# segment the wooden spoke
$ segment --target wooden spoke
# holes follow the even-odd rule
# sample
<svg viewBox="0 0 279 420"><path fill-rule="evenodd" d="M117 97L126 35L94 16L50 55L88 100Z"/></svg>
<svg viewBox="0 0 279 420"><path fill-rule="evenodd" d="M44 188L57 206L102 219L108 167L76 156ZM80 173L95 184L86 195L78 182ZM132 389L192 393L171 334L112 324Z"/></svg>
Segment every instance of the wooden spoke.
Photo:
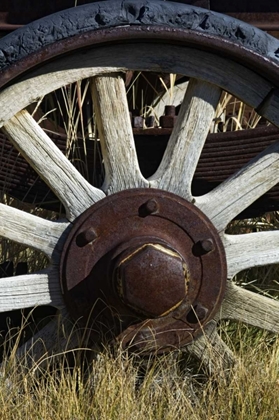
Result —
<svg viewBox="0 0 279 420"><path fill-rule="evenodd" d="M18 348L16 352L16 360L21 359L21 365L24 365L28 369L32 369L34 373L38 373L48 365L52 363L55 359L55 355L61 356L61 351L63 354L75 348L81 348L80 338L77 330L69 320L68 313L64 310L59 311L59 315L52 319L47 325L42 328L30 339L23 345Z"/></svg>
<svg viewBox="0 0 279 420"><path fill-rule="evenodd" d="M127 101L125 87L122 76L118 74L109 75L92 79L91 88L98 130L101 141L102 150L105 167L106 177L103 189L110 194L129 188L148 187L148 183L141 174L138 163Z"/></svg>
<svg viewBox="0 0 279 420"><path fill-rule="evenodd" d="M4 312L19 309L29 308L44 305L50 305L59 308L64 306L59 280L58 270L53 269L49 269L38 273L9 277L1 279L0 298L0 312Z"/></svg>
<svg viewBox="0 0 279 420"><path fill-rule="evenodd" d="M151 186L170 191L181 196L192 202L191 185L195 170L202 150L209 131L210 126L215 115L215 110L219 101L221 93L221 89L209 83L191 79L182 104L177 121L170 137L167 148L160 166L157 171L151 179Z"/></svg>
<svg viewBox="0 0 279 420"><path fill-rule="evenodd" d="M30 115L27 111L23 110L7 122L3 128L13 144L48 185L61 201L66 208L68 220L73 220L94 203L104 197L103 192L95 188L88 183L73 166L63 154L55 145Z"/></svg>
<svg viewBox="0 0 279 420"><path fill-rule="evenodd" d="M78 80L110 72L118 72L130 70L141 71L148 71L152 68L159 72L182 74L195 78L201 79L217 85L230 92L254 108L258 108L273 89L273 84L249 69L233 61L228 62L226 58L211 53L190 48L171 45L160 45L160 58L158 54L158 45L148 43L138 44L132 44L107 46L80 52L59 58L54 62L49 62L40 66L17 83L4 89L0 95L0 103L4 104L0 109L0 127L8 120L19 111L48 93L68 84L73 83ZM279 124L278 112L274 113L274 117L270 118L275 124ZM155 63L153 57L158 57Z"/></svg>
<svg viewBox="0 0 279 420"><path fill-rule="evenodd" d="M204 330L202 335L195 340L186 347L186 351L198 358L211 374L215 374L220 375L225 377L225 371L234 365L235 361L235 358L232 352L228 347L223 341L217 332L216 327L216 321L212 320L207 325Z"/></svg>
<svg viewBox="0 0 279 420"><path fill-rule="evenodd" d="M279 231L273 231L269 232L261 232L238 235L224 235L223 242L225 247L228 269L228 278L231 278L241 271L248 268L263 265L279 263Z"/></svg>
<svg viewBox="0 0 279 420"><path fill-rule="evenodd" d="M243 322L272 332L279 333L279 301L252 292L235 285L230 281L228 281L227 289L223 303L220 312L220 319L230 319Z"/></svg>
<svg viewBox="0 0 279 420"><path fill-rule="evenodd" d="M158 116L162 116L163 115L165 110L165 106L168 106L170 103L170 94L169 90L166 90L164 94L157 97L156 98L151 105L154 115ZM189 82L190 81L186 81L173 86L172 89L172 104L176 107L181 105L185 96L186 89L188 88Z"/></svg>
<svg viewBox="0 0 279 420"><path fill-rule="evenodd" d="M24 365L22 362L22 365L26 366L26 369L35 368L37 363L50 356L56 350L58 341L58 333L59 331L57 319L53 319L36 334L24 344L17 349L16 354L16 361L24 358Z"/></svg>
<svg viewBox="0 0 279 420"><path fill-rule="evenodd" d="M67 222L60 221L56 222L49 221L9 206L0 203L0 235L6 238L41 251L45 253L47 256L51 257L59 239L66 231L70 224Z"/></svg>
<svg viewBox="0 0 279 420"><path fill-rule="evenodd" d="M232 176L211 192L202 197L198 198L196 202L197 206L209 217L220 233L224 230L229 222L270 189L279 182L279 142L269 147Z"/></svg>

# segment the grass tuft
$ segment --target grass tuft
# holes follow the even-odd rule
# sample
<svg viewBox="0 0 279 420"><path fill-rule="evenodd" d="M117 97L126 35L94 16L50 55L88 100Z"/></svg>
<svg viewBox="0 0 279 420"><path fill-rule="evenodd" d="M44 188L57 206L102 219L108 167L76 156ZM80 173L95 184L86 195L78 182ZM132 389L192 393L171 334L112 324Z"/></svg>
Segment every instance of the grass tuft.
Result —
<svg viewBox="0 0 279 420"><path fill-rule="evenodd" d="M186 418L204 420L214 419L261 420L276 419L279 408L278 390L279 384L279 339L273 336L239 324L230 324L229 330L225 324L220 326L222 336L230 345L234 344L239 361L225 384L221 375L208 376L193 360L191 364L187 355L181 351L155 357L143 358L118 349L112 351L107 348L98 354L90 364L85 367L78 363L69 365L67 355L60 356L55 366L48 366L40 376L34 374L34 369L26 371L25 363L11 363L10 358L5 370L3 364L0 378L1 420L20 419L95 420L119 419L123 420L140 419L170 420Z"/></svg>

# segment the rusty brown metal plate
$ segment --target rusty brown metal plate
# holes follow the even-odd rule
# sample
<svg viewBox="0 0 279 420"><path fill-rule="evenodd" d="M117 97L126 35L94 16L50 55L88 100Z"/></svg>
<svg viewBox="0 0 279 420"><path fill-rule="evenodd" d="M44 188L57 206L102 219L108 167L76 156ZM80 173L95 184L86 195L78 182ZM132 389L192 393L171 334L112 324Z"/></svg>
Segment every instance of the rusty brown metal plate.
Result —
<svg viewBox="0 0 279 420"><path fill-rule="evenodd" d="M121 192L103 199L89 209L75 222L64 247L61 262L61 282L66 304L72 317L83 326L91 330L92 340L96 340L98 328L104 335L104 327L118 337L124 347L132 345L140 351L163 351L186 344L201 332L201 327L211 319L222 301L226 279L226 263L223 245L215 228L203 213L193 205L171 193L153 189L136 189Z"/></svg>

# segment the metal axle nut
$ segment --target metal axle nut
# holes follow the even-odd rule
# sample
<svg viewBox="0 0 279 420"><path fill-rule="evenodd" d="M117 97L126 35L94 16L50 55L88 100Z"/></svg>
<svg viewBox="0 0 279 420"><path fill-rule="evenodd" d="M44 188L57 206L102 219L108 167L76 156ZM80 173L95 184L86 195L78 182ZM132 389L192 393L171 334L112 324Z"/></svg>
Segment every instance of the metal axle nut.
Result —
<svg viewBox="0 0 279 420"><path fill-rule="evenodd" d="M187 269L186 264L180 255L164 246L154 243L146 243L136 249L130 251L122 256L116 267L114 276L116 283L116 289L119 296L125 304L136 312L143 314L147 317L152 318L165 315L178 307L185 297L187 292Z"/></svg>

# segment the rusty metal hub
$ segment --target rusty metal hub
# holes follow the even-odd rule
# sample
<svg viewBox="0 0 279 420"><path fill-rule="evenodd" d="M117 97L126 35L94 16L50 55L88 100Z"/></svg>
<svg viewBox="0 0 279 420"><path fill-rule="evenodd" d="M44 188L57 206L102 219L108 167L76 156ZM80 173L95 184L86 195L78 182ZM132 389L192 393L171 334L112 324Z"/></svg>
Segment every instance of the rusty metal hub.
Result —
<svg viewBox="0 0 279 420"><path fill-rule="evenodd" d="M178 347L191 341L214 314L222 301L226 279L226 262L223 246L216 229L204 214L192 204L171 193L153 189L134 189L120 192L104 199L91 207L76 220L64 246L61 262L61 282L66 304L72 317L79 322L81 326L90 328L91 339L96 340L100 326L105 327L120 339L124 347L131 345L141 351L164 351L173 347Z"/></svg>

